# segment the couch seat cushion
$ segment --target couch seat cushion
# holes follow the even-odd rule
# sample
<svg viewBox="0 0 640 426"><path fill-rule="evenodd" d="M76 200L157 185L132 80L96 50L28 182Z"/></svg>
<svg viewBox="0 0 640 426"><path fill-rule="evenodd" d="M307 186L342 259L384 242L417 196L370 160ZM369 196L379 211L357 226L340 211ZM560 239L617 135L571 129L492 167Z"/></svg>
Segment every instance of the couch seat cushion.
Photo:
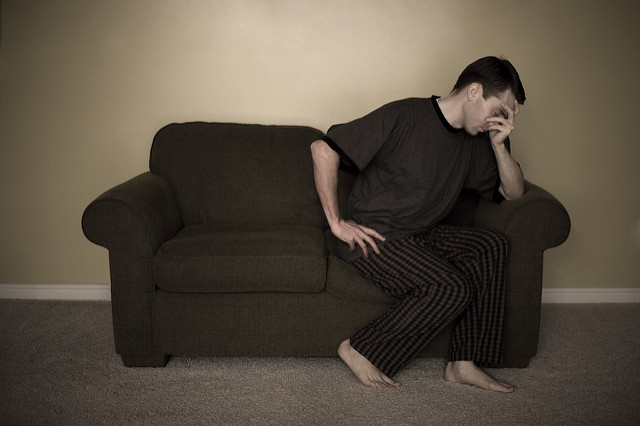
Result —
<svg viewBox="0 0 640 426"><path fill-rule="evenodd" d="M211 225L192 225L184 228L174 237L161 246L154 258L154 282L157 287L173 292L251 292L270 291L293 292L319 292L324 290L326 277L326 247L322 230L313 227L278 225L231 227L223 227Z"/></svg>

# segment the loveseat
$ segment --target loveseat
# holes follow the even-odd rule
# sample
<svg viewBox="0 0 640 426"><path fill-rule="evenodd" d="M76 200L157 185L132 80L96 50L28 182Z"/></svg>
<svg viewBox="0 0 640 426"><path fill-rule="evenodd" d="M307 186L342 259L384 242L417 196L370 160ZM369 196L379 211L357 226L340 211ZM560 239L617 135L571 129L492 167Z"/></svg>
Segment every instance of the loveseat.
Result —
<svg viewBox="0 0 640 426"><path fill-rule="evenodd" d="M388 308L393 301L336 256L337 241L328 228L315 188L309 144L324 134L310 127L196 122L167 125L154 136L150 157L150 170L105 192L87 206L81 222L87 239L108 249L111 281L111 298L115 349L126 366L165 366L171 355L238 356L336 356L339 343ZM504 367L526 367L537 350L541 305L543 251L564 242L570 230L570 219L563 205L546 191L528 182L522 199L494 204L465 191L446 222L495 229L508 237L511 248L507 271L507 292ZM439 357L446 356L451 326L435 338L420 355ZM342 169L339 179L339 196L343 211L355 175Z"/></svg>

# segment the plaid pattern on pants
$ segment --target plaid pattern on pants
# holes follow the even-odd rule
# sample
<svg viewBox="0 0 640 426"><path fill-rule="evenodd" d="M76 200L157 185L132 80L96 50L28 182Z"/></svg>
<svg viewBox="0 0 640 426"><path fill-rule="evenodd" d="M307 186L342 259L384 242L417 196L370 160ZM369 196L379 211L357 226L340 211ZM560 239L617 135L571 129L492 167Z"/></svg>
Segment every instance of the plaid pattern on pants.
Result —
<svg viewBox="0 0 640 426"><path fill-rule="evenodd" d="M487 230L439 225L423 234L391 241L382 246L380 254L371 253L369 258L359 258L352 263L360 273L380 287L384 292L399 300L391 309L356 333L351 339L351 345L388 376L393 376L446 325L457 319L451 339L449 361L468 360L481 364L500 364L502 356L505 279L505 271L508 252L508 241L500 234Z"/></svg>

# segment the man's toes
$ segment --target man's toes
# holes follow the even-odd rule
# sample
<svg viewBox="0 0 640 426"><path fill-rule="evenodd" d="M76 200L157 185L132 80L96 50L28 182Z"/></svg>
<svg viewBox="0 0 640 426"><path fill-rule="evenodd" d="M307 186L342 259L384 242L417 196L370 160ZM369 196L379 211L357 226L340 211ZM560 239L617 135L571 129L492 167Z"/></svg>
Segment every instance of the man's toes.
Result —
<svg viewBox="0 0 640 426"><path fill-rule="evenodd" d="M400 383L397 382L393 380L388 377L385 377L385 383L391 387L395 387L393 388L400 386Z"/></svg>

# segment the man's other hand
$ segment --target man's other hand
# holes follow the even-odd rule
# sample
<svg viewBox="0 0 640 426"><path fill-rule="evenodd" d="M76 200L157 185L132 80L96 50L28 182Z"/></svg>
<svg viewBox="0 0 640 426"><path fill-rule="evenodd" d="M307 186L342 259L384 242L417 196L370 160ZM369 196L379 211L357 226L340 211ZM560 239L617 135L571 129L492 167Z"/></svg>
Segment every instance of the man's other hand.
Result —
<svg viewBox="0 0 640 426"><path fill-rule="evenodd" d="M349 245L350 251L354 251L356 248L356 244L361 248L365 257L368 257L368 245L372 248L375 253L380 253L380 250L377 245L375 239L385 242L385 238L376 231L350 220L339 219L331 228L332 232L335 236Z"/></svg>
<svg viewBox="0 0 640 426"><path fill-rule="evenodd" d="M487 129L489 131L491 142L494 146L502 145L515 128L514 120L520 109L517 101L514 101L513 108L505 103L502 104L502 108L505 112L505 116L496 116L488 118L487 119L488 124Z"/></svg>

